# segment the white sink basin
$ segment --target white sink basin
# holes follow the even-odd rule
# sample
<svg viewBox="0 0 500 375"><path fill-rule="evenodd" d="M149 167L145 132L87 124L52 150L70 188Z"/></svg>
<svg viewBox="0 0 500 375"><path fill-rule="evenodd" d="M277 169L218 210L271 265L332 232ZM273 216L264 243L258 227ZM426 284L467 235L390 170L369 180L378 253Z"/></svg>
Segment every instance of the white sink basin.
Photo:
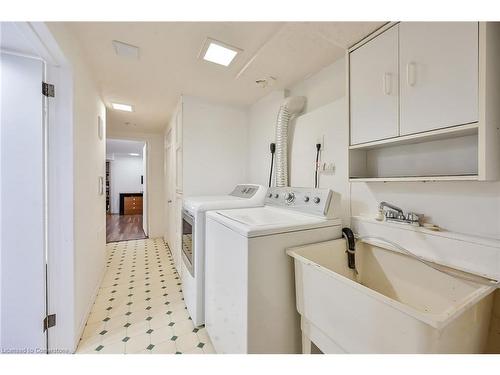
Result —
<svg viewBox="0 0 500 375"><path fill-rule="evenodd" d="M295 259L295 273L297 308L301 316L304 352L308 352L309 338L325 353L482 353L486 344L494 287L481 285L442 273L406 255L360 242L356 243L356 266L358 274L348 268L345 241L343 239L289 249L287 253Z"/></svg>

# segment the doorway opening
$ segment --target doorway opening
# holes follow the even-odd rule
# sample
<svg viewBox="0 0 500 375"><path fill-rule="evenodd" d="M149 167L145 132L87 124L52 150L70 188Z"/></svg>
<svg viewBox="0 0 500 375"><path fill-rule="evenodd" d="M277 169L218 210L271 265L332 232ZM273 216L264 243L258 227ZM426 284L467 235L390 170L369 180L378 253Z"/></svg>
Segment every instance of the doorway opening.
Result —
<svg viewBox="0 0 500 375"><path fill-rule="evenodd" d="M106 139L106 172L105 181L106 203L106 243L148 238L147 217L148 212L147 207L147 147L146 142L118 139Z"/></svg>

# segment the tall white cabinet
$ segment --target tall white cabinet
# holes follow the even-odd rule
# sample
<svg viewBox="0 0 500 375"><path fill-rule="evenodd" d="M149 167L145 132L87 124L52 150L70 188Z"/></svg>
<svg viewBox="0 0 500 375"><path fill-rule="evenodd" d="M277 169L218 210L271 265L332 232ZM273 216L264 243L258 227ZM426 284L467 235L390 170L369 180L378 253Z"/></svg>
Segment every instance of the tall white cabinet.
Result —
<svg viewBox="0 0 500 375"><path fill-rule="evenodd" d="M246 183L246 112L242 109L211 102L201 98L182 95L165 133L165 175L167 204L166 208L167 226L165 232L165 238L170 247L177 270L180 270L181 254L181 214L184 197L196 195L219 195L228 194L238 183Z"/></svg>
<svg viewBox="0 0 500 375"><path fill-rule="evenodd" d="M451 180L496 180L500 177L500 72L495 67L500 65L500 24L492 22L403 22L388 24L349 49L347 62L348 68L350 143L350 181Z"/></svg>

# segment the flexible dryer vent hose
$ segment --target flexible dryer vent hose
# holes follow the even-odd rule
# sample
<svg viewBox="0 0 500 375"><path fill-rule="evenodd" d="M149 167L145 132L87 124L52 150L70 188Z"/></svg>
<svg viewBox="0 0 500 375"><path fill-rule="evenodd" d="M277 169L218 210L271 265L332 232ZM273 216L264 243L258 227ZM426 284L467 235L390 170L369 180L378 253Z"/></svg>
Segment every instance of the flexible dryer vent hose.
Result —
<svg viewBox="0 0 500 375"><path fill-rule="evenodd" d="M277 118L276 129L276 187L283 187L288 186L288 128L290 120L299 114L303 110L306 99L305 97L291 97L286 99L280 107Z"/></svg>

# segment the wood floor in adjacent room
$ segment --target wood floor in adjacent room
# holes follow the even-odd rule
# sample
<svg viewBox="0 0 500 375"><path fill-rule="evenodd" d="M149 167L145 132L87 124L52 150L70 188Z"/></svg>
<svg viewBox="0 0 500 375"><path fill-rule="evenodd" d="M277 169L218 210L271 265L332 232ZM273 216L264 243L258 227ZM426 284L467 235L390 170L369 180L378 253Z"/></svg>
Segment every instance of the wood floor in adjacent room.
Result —
<svg viewBox="0 0 500 375"><path fill-rule="evenodd" d="M142 227L143 219L142 214L134 215L128 215L108 214L106 217L106 242L112 242L143 239L147 238Z"/></svg>

